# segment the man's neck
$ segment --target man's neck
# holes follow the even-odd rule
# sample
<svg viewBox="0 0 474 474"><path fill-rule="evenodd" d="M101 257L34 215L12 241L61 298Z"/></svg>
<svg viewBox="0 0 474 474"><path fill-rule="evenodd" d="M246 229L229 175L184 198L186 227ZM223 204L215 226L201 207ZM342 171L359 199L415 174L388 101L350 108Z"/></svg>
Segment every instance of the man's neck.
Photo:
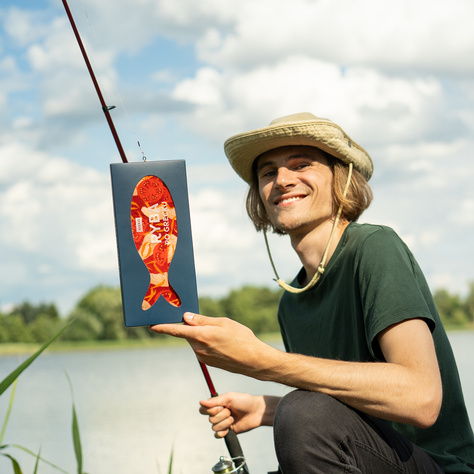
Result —
<svg viewBox="0 0 474 474"><path fill-rule="evenodd" d="M292 246L302 263L306 273L306 277L305 281L300 283L305 284L309 282L316 272L320 264L329 241L331 233L333 228L334 220L332 219L321 224L304 234L299 233L290 235L291 242ZM337 246L343 234L345 229L349 224L348 220L342 219L339 222L333 238L330 244L326 264L327 265Z"/></svg>

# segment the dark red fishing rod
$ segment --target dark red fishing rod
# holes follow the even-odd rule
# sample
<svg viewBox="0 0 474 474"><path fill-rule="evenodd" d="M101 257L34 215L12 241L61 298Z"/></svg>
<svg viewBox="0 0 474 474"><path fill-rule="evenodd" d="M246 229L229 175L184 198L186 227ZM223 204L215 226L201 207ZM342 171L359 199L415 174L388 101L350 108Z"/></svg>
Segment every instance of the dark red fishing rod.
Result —
<svg viewBox="0 0 474 474"><path fill-rule="evenodd" d="M91 78L98 96L101 105L121 158L124 163L129 163L122 146L117 132L110 114L110 110L115 106L107 106L104 99L82 41L77 28L73 17L66 0L62 0L65 10L74 33ZM229 453L232 458L244 459L243 453L239 441L235 432L231 429L224 438ZM199 362L208 387L212 398L218 396L206 365L201 362ZM239 471L245 474L249 473L246 463L244 463Z"/></svg>

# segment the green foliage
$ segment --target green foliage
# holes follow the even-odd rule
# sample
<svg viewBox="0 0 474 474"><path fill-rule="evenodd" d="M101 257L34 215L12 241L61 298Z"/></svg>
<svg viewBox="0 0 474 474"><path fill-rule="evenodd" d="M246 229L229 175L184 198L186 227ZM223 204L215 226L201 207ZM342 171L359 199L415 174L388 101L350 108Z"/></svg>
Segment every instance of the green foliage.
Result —
<svg viewBox="0 0 474 474"><path fill-rule="evenodd" d="M33 338L31 332L31 330L25 322L22 316L18 314L11 314L9 315L3 316L1 325L3 336L6 340L5 342L32 342Z"/></svg>
<svg viewBox="0 0 474 474"><path fill-rule="evenodd" d="M442 321L447 327L465 327L474 324L474 282L470 282L468 295L463 299L460 295L451 293L445 289L439 289L435 291L433 297Z"/></svg>
<svg viewBox="0 0 474 474"><path fill-rule="evenodd" d="M473 281L469 283L469 291L465 301L465 305L467 316L469 322L474 325L474 281Z"/></svg>
<svg viewBox="0 0 474 474"><path fill-rule="evenodd" d="M54 304L41 303L37 305L33 305L28 302L24 302L16 306L15 306L11 312L13 314L19 314L23 319L26 325L32 323L39 315L43 315L48 318L52 321L59 321L59 314Z"/></svg>
<svg viewBox="0 0 474 474"><path fill-rule="evenodd" d="M80 308L76 307L71 314L70 318L75 318L76 322L72 330L67 335L65 339L72 341L91 340L98 340L103 330L101 321L91 313Z"/></svg>
<svg viewBox="0 0 474 474"><path fill-rule="evenodd" d="M72 341L95 340L118 340L147 338L151 337L151 333L145 328L124 328L123 313L120 288L100 285L94 288L87 293L77 304L69 318L73 318L77 321L67 334L67 339Z"/></svg>
<svg viewBox="0 0 474 474"><path fill-rule="evenodd" d="M115 287L99 286L89 291L77 304L70 316L76 320L75 325L67 332L67 339L75 341L86 340L110 340L139 339L155 337L146 327L132 328L125 328L123 324L123 316L120 289ZM209 316L226 316L245 324L256 333L271 332L278 331L278 324L276 314L281 291L275 291L262 287L246 286L238 290L231 291L229 295L222 298L214 299L206 296L199 299L200 313Z"/></svg>
<svg viewBox="0 0 474 474"><path fill-rule="evenodd" d="M98 286L87 293L78 303L70 316L77 320L77 326L82 329L81 338L83 338L85 332L86 339L107 340L121 340L126 338L122 314L122 307L119 288L114 288L103 286ZM69 338L74 340L77 334L74 330L69 333Z"/></svg>
<svg viewBox="0 0 474 474"><path fill-rule="evenodd" d="M83 464L82 445L81 441L78 420L74 400L74 396L73 389L71 381L69 377L66 373L70 388L73 401L72 408L72 432L74 448L77 464L77 474L83 474Z"/></svg>
<svg viewBox="0 0 474 474"><path fill-rule="evenodd" d="M200 301L200 313L212 316L226 316L243 324L251 329L257 334L273 332L277 332L279 329L277 318L277 310L282 290L272 290L265 287L245 286L237 290L233 290L226 296L216 301L206 298L203 305L202 298ZM209 309L209 313L205 312Z"/></svg>
<svg viewBox="0 0 474 474"><path fill-rule="evenodd" d="M213 298L205 296L199 298L199 312L204 315L214 317L219 317L225 315L225 309L221 304L219 300L211 299Z"/></svg>
<svg viewBox="0 0 474 474"><path fill-rule="evenodd" d="M61 325L59 314L54 304L48 304L42 303L37 305L33 305L27 302L23 302L12 309L8 314L4 315L0 314L0 343L15 342L34 342L43 343L50 339L59 329Z"/></svg>
<svg viewBox="0 0 474 474"><path fill-rule="evenodd" d="M11 413L14 397L18 380L17 378L16 380L14 380L7 411L3 424L1 433L0 434L0 445L2 445L6 429Z"/></svg>
<svg viewBox="0 0 474 474"><path fill-rule="evenodd" d="M42 313L39 313L34 320L30 323L28 327L31 334L31 338L34 342L43 343L52 338L59 329L62 323L59 319L51 319L50 315Z"/></svg>

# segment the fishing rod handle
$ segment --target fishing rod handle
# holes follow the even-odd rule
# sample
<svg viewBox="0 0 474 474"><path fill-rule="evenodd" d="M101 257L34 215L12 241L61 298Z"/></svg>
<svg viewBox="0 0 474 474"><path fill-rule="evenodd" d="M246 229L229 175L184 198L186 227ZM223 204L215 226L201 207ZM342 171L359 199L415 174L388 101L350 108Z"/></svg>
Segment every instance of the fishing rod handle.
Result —
<svg viewBox="0 0 474 474"><path fill-rule="evenodd" d="M241 457L245 459L240 443L235 432L231 428L227 434L224 438L229 453L232 459L233 458ZM212 398L219 396L215 388L206 365L200 361L198 361L204 376L210 392ZM245 462L243 469L244 474L249 474L248 468Z"/></svg>
<svg viewBox="0 0 474 474"><path fill-rule="evenodd" d="M229 453L232 458L237 458L239 457L244 458L243 452L240 443L236 434L231 428L225 436L224 439ZM247 464L244 464L243 468L244 474L249 474Z"/></svg>

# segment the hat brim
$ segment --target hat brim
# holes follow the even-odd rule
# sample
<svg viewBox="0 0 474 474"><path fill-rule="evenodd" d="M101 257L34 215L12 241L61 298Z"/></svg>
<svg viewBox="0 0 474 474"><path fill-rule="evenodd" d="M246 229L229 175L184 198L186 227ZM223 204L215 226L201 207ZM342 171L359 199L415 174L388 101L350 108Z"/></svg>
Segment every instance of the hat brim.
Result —
<svg viewBox="0 0 474 474"><path fill-rule="evenodd" d="M235 135L226 140L224 149L232 167L242 179L251 185L252 179L252 165L256 158L266 152L279 147L300 145L317 147L347 164L353 163L354 168L360 172L368 181L373 174L373 163L368 153L360 146L347 136L340 126L327 119L315 118L316 119L274 124L266 127Z"/></svg>

